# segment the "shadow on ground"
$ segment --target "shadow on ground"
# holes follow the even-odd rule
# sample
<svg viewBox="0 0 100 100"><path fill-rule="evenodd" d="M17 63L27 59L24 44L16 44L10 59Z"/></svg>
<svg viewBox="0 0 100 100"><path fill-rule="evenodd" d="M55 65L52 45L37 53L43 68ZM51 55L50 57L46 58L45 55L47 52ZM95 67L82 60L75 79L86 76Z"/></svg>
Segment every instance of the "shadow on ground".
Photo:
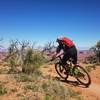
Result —
<svg viewBox="0 0 100 100"><path fill-rule="evenodd" d="M87 88L87 86L81 84L77 81L73 80L75 81L71 80L66 80L62 79L59 77L55 77L55 79L64 83L66 83L73 86L82 87L83 88Z"/></svg>

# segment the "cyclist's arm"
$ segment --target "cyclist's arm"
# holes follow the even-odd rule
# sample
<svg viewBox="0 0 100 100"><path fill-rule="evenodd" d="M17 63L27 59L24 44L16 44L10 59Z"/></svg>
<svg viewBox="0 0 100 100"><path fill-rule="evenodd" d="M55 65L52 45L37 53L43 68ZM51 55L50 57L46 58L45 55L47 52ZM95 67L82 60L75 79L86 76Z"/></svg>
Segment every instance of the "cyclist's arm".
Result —
<svg viewBox="0 0 100 100"><path fill-rule="evenodd" d="M59 45L56 50L57 55L61 50L62 48L62 45Z"/></svg>
<svg viewBox="0 0 100 100"><path fill-rule="evenodd" d="M53 56L53 58L56 58L59 54L62 48L62 45L59 45L56 50L56 51Z"/></svg>

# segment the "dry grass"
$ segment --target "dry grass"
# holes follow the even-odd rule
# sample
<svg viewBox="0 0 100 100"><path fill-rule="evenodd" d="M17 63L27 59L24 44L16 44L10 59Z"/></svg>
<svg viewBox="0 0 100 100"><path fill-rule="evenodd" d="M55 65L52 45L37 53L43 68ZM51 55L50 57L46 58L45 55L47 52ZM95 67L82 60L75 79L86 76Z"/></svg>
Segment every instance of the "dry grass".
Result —
<svg viewBox="0 0 100 100"><path fill-rule="evenodd" d="M2 85L0 85L0 95L3 95L7 93L7 89Z"/></svg>
<svg viewBox="0 0 100 100"><path fill-rule="evenodd" d="M96 69L96 67L93 63L92 65L88 65L84 68L89 72L91 72L91 71Z"/></svg>
<svg viewBox="0 0 100 100"><path fill-rule="evenodd" d="M47 77L47 79L43 79L43 77L39 77L36 81L32 83L27 83L29 84L25 85L24 89L27 91L38 92L38 93L42 93L43 96L44 94L44 100L72 100L70 99L75 98L77 100L77 99L81 99L80 95L69 88L64 88L63 84L55 79L54 79L51 77Z"/></svg>

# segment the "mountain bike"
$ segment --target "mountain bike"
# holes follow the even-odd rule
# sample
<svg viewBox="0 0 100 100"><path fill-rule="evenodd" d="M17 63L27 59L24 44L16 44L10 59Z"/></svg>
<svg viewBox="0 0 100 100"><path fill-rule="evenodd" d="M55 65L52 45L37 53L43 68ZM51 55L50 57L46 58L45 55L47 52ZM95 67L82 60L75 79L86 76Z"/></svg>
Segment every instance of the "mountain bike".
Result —
<svg viewBox="0 0 100 100"><path fill-rule="evenodd" d="M56 71L61 78L65 80L67 80L67 79L69 75L75 77L80 84L81 82L81 84L86 86L87 87L91 84L91 80L90 76L86 70L81 66L77 64L75 66L73 63L73 59L69 59L66 63L66 65L63 65L62 63L62 59L61 61L62 57L61 56L57 56L59 57L55 57L60 59L55 63L55 67Z"/></svg>

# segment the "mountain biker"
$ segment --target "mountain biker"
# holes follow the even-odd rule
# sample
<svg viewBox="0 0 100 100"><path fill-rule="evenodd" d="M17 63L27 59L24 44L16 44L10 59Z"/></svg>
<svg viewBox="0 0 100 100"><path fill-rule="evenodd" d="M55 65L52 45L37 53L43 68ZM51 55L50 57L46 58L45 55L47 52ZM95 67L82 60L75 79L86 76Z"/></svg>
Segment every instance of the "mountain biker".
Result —
<svg viewBox="0 0 100 100"><path fill-rule="evenodd" d="M77 50L74 43L73 42L73 41L66 37L60 37L62 38L57 38L56 43L57 41L59 45L58 46L56 49L56 51L54 55L53 54L53 59L57 57L59 54L61 50L63 50L63 54L62 63L64 65L66 65L66 63L70 58L74 59L72 60L73 64L77 64Z"/></svg>

